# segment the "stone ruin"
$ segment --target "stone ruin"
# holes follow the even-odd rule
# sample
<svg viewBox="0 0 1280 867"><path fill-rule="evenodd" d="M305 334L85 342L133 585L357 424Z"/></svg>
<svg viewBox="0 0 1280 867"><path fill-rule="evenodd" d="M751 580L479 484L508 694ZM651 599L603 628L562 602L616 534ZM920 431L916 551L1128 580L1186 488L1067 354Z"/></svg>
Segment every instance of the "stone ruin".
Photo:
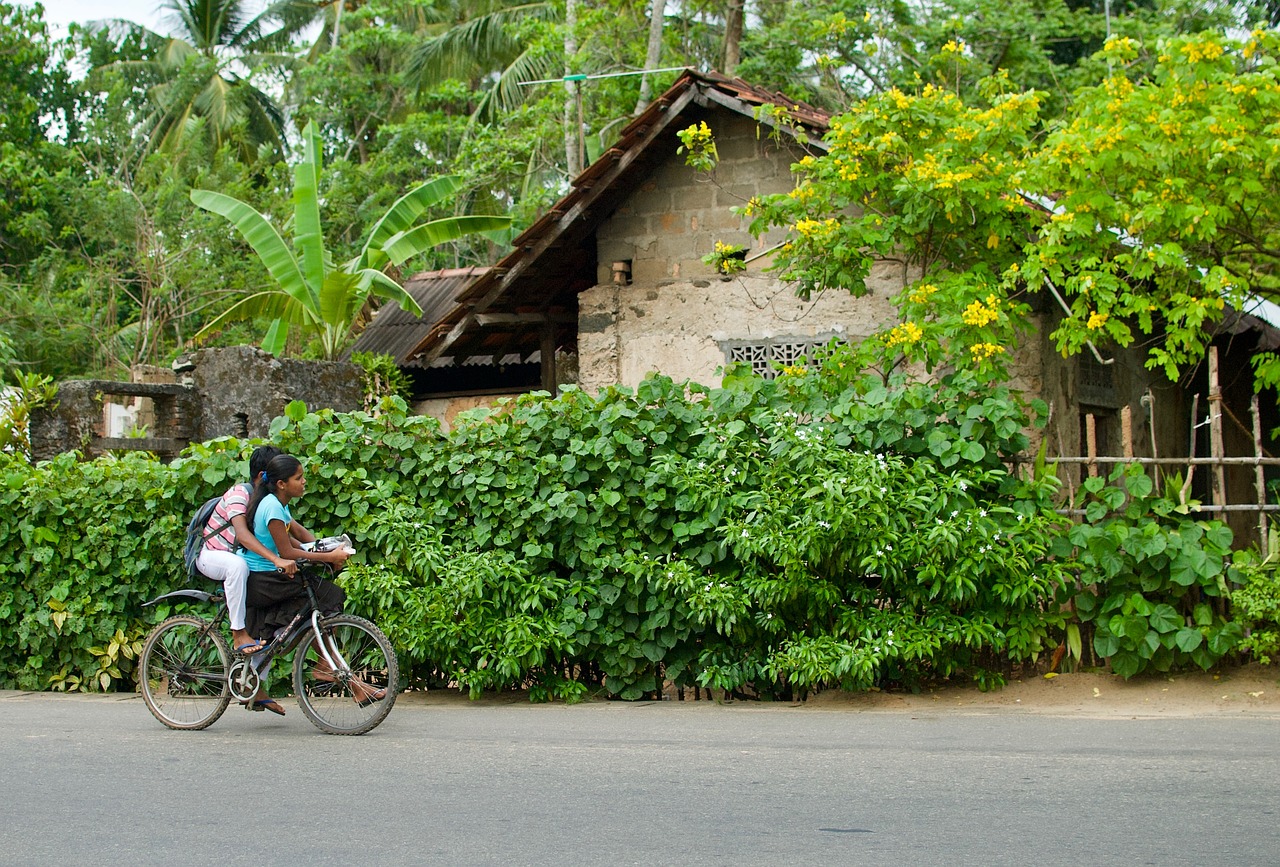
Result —
<svg viewBox="0 0 1280 867"><path fill-rule="evenodd" d="M201 350L176 361L171 372L156 368L135 372L135 382L76 380L59 384L56 407L33 411L30 421L30 438L33 460L47 460L65 452L79 450L87 460L111 450L142 450L170 460L191 442L202 442L221 437L266 438L272 421L294 400L302 400L311 410L328 407L341 412L359 410L363 405L361 368L348 362L320 362L277 358L250 346Z"/></svg>

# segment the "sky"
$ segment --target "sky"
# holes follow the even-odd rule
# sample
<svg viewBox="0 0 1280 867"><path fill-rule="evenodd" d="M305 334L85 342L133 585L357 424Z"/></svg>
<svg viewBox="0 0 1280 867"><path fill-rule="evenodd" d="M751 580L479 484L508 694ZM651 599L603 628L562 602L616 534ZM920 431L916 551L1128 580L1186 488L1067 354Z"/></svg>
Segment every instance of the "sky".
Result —
<svg viewBox="0 0 1280 867"><path fill-rule="evenodd" d="M159 28L159 16L157 12L161 0L85 0L44 0L45 20L52 25L58 26L60 34L66 32L66 26L72 22L82 22L108 18L122 18L141 23L153 29Z"/></svg>

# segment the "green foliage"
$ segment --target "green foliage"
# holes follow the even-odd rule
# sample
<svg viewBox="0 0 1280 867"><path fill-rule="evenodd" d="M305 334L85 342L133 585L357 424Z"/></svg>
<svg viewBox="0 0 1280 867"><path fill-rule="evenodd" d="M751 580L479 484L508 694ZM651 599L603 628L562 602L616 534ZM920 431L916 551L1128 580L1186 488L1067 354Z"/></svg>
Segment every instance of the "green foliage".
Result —
<svg viewBox="0 0 1280 867"><path fill-rule="evenodd" d="M224 441L192 448L190 457L167 467L152 458L134 454L81 463L73 453L33 467L16 458L0 455L0 505L6 517L0 524L0 663L3 688L97 690L130 685L139 637L146 629L142 602L179 584L181 530L198 504L246 473L237 442Z"/></svg>
<svg viewBox="0 0 1280 867"><path fill-rule="evenodd" d="M472 692L523 686L538 700L577 700L599 686L625 699L652 695L665 681L784 698L823 688L861 689L972 675L985 689L998 685L1012 662L1031 662L1063 640L1081 657L1081 626L1092 630L1092 649L1123 675L1190 664L1208 667L1238 643L1241 627L1224 616L1227 589L1241 580L1229 564L1231 536L1223 525L1187 518L1138 471L1087 482L1089 523L1068 526L1055 513L1052 474L1021 482L1004 471L1003 459L1026 448L1027 408L961 372L928 386L866 372L860 348L832 347L815 369L789 368L772 381L733 372L719 390L650 376L638 388L528 396L460 417L447 435L433 419L407 416L403 399L385 398L376 414L311 412L296 402L272 425L271 442L307 461L308 491L294 512L319 534L349 531L359 552L343 576L351 606L383 626L416 684L456 684ZM127 682L142 600L174 586L182 525L196 505L242 475L249 444L226 440L193 447L169 468L137 455L78 463L71 454L35 468L10 458L0 506L0 660L20 687L98 688Z"/></svg>
<svg viewBox="0 0 1280 867"><path fill-rule="evenodd" d="M198 338L223 326L227 322L262 317L273 320L263 341L263 349L276 355L284 348L291 324L319 339L323 359L335 359L350 337L351 328L370 296L393 300L416 315L422 314L417 302L383 271L390 265L398 266L427 249L467 234L503 229L510 225L509 218L493 216L464 216L417 222L424 212L451 196L461 187L457 177L445 176L419 185L402 196L371 228L355 258L335 266L325 244L320 214L321 141L317 128L310 124L303 133L305 158L295 167L293 194L292 248L286 244L270 221L248 204L224 193L192 189L190 198L197 206L227 218L253 249L277 285L236 302L196 334Z"/></svg>
<svg viewBox="0 0 1280 867"><path fill-rule="evenodd" d="M1269 536L1269 549L1272 553L1265 560L1253 552L1238 552L1235 558L1235 566L1243 578L1243 585L1233 591L1231 598L1235 615L1245 634L1238 649L1252 655L1255 660L1264 664L1271 664L1280 652L1280 578L1277 574L1277 554L1280 537L1273 528Z"/></svg>
<svg viewBox="0 0 1280 867"><path fill-rule="evenodd" d="M17 371L13 377L16 385L6 393L0 395L0 452L26 459L30 459L29 423L31 410L56 405L57 388L50 379L36 374ZM0 389L4 381L0 380Z"/></svg>
<svg viewBox="0 0 1280 867"><path fill-rule="evenodd" d="M1128 678L1146 670L1167 671L1192 663L1206 670L1237 646L1243 636L1241 624L1226 617L1226 604L1232 588L1243 580L1232 562L1232 531L1219 521L1198 521L1184 515L1175 499L1159 495L1141 466L1118 467L1108 480L1101 477L1088 478L1081 487L1088 495L1085 520L1053 543L1056 556L1075 559L1076 585L1064 595L1082 622L1094 626L1093 649L1098 657L1108 659L1114 672Z"/></svg>
<svg viewBox="0 0 1280 867"><path fill-rule="evenodd" d="M433 426L385 413L371 429L346 416L309 415L279 424L274 436L287 449L327 457L308 471L311 489L300 507L347 516L343 523L377 558L348 568L347 587L354 605L381 623L416 676L478 690L529 684L539 696L573 698L594 682L627 699L654 693L664 680L773 695L833 686L856 688L984 671L1002 659L1032 659L1043 649L1057 617L1044 609L1063 579L1045 550L1057 519L1043 509L1049 498L1015 483L999 467L999 455L1022 435L1000 437L1001 422L964 429L987 444L980 450L953 449L951 437L973 419L929 421L930 407L917 391L875 393L876 408L862 409L839 356L819 373L787 375L779 383L740 376L718 391L653 376L634 392L613 389L594 399L571 389L555 399L531 396L461 419L448 437L435 437ZM894 436L889 416L901 409L923 429ZM360 456L358 467L329 464L345 453ZM931 449L955 459L942 471Z"/></svg>
<svg viewBox="0 0 1280 867"><path fill-rule="evenodd" d="M411 383L408 378L398 366L391 355L357 352L352 354L351 361L361 368L365 410L373 409L383 398L394 397L409 399L411 391Z"/></svg>

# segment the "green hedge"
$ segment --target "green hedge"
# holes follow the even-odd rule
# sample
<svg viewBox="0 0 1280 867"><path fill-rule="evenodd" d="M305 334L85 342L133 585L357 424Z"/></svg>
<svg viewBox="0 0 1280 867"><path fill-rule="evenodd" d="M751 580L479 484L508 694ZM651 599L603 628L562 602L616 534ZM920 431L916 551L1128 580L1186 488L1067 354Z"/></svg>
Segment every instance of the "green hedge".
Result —
<svg viewBox="0 0 1280 867"><path fill-rule="evenodd" d="M791 696L818 688L911 685L963 673L991 686L1013 662L1035 659L1079 631L1057 600L1128 580L1106 560L1108 574L1073 547L1070 526L1052 512L1054 481L1020 482L1004 472L1002 458L1026 448L1027 409L1006 391L955 376L927 385L863 375L856 358L838 349L816 373L790 371L773 381L731 374L719 390L652 376L634 390L524 396L495 410L461 416L447 436L429 419L407 416L401 400L385 400L381 415L313 413L296 404L273 425L272 441L307 461L308 491L294 513L317 533L350 531L360 552L344 574L351 607L380 623L398 647L404 670L419 683L457 683L472 691L526 685L536 698L576 698L598 685L626 699L652 694L666 680L766 696ZM131 656L148 625L167 612L143 612L141 602L181 583L182 528L197 504L242 476L250 442L223 440L192 447L169 467L139 455L80 463L68 455L33 469L13 459L6 464L0 516L0 686L29 689L129 687ZM1193 535L1180 528L1188 544L1202 537L1221 544L1222 531Z"/></svg>

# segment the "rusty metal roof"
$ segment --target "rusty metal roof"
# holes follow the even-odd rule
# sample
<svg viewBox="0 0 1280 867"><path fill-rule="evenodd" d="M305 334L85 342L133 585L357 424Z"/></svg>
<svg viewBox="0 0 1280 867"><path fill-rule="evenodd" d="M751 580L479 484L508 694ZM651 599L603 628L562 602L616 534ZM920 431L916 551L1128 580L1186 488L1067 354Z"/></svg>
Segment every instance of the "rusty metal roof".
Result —
<svg viewBox="0 0 1280 867"><path fill-rule="evenodd" d="M378 310L373 319L350 348L350 352L363 352L391 355L400 366L408 366L410 352L429 333L431 324L446 316L457 304L458 296L477 278L488 269L472 267L424 272L413 275L403 287L423 309L421 318L404 310L396 303L388 303Z"/></svg>
<svg viewBox="0 0 1280 867"><path fill-rule="evenodd" d="M675 154L676 132L690 115L705 116L706 111L718 106L753 118L755 108L769 103L785 110L796 127L783 132L802 133L816 142L828 128L829 114L806 103L717 73L687 70L621 132L617 141L573 181L569 192L513 241L513 249L491 269L477 269L464 286L442 272L415 276L406 289L417 280L432 306L418 298L425 316L410 323L396 305L388 305L356 344L355 350L378 351L393 355L402 366L433 367L445 363L464 364L468 359L518 357L528 362L550 340L557 350L576 352L577 294L596 283L595 230L655 167Z"/></svg>

